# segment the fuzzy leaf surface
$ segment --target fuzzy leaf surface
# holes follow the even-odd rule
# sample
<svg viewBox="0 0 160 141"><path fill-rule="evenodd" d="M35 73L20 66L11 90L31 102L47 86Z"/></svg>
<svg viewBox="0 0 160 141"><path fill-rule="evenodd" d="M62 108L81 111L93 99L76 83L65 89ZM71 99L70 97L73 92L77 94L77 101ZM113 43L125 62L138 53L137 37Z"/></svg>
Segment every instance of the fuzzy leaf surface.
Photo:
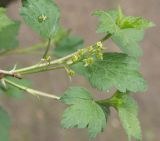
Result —
<svg viewBox="0 0 160 141"><path fill-rule="evenodd" d="M139 42L143 39L144 35L144 32L142 30L132 29L122 29L124 30L119 30L117 33L112 36L113 43L114 41L120 49L127 54L131 56L138 57L142 55L143 53L139 45Z"/></svg>
<svg viewBox="0 0 160 141"><path fill-rule="evenodd" d="M71 106L65 110L63 116L61 123L62 127L65 128L72 128L76 127L77 128L88 128L89 136L91 139L93 138L105 128L106 124L106 114L103 110L93 99L91 95L88 91L81 87L72 87L63 94L65 95L61 97L61 101Z"/></svg>
<svg viewBox="0 0 160 141"><path fill-rule="evenodd" d="M46 39L51 38L55 36L57 31L59 27L60 12L59 9L53 0L27 0L23 1L23 6L21 9L20 13L21 15L24 19L27 24L31 27L44 38Z"/></svg>
<svg viewBox="0 0 160 141"><path fill-rule="evenodd" d="M91 65L87 67L84 67L83 63L79 63L79 64L73 66L73 69L78 73L84 76L88 79L92 86L97 88L100 90L104 91L108 90L113 87L117 89L122 92L126 92L128 90L134 92L141 92L145 91L147 86L145 81L139 72L139 64L137 60L137 59L134 58L122 53L105 53L104 55L104 59L102 60L97 60Z"/></svg>
<svg viewBox="0 0 160 141"><path fill-rule="evenodd" d="M100 22L98 26L97 32L100 33L102 32L103 34L103 32L112 34L118 31L119 29L120 28L116 25L116 21L115 23L118 13L116 10L111 11L113 10L107 12L103 11L97 11L92 14L96 16L100 18L99 19Z"/></svg>
<svg viewBox="0 0 160 141"><path fill-rule="evenodd" d="M142 30L155 26L156 25L152 22L148 20L143 18L144 17L140 17L126 16L128 17L124 17L120 22L120 25L119 25L121 29L128 28L132 28Z"/></svg>
<svg viewBox="0 0 160 141"><path fill-rule="evenodd" d="M143 38L144 30L146 29L155 26L153 25L155 24L150 21L141 17L131 16L125 16L120 8L119 10L109 11L96 11L94 15L98 16L99 18L99 23L97 31L101 33L111 34L112 35L112 39L123 52L129 55L134 57L138 57L142 55L142 51L138 45L141 40L143 40Z"/></svg>
<svg viewBox="0 0 160 141"><path fill-rule="evenodd" d="M120 93L120 92L117 94L121 95L122 104L117 107L118 112L121 123L127 134L128 135L128 139L131 140L132 137L138 140L141 140L142 136L141 134L141 130L140 123L138 117L138 108L137 104L133 98L129 95L124 93Z"/></svg>

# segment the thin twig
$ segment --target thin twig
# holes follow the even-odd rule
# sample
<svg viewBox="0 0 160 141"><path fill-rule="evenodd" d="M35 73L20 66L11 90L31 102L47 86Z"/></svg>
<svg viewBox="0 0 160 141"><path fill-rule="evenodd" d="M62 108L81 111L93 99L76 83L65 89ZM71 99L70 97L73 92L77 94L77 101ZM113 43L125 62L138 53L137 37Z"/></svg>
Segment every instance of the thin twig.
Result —
<svg viewBox="0 0 160 141"><path fill-rule="evenodd" d="M6 76L9 76L14 77L20 79L22 79L21 75L17 73L10 71L0 70L0 79L1 79Z"/></svg>
<svg viewBox="0 0 160 141"><path fill-rule="evenodd" d="M23 75L24 74L28 74L40 72L42 71L40 70L44 71L44 68L49 67L57 67L54 65L58 65L68 61L69 60L75 55L79 52L77 51L73 53L61 58L54 60L50 62L48 63L50 64L46 63L38 64L24 68L16 70L15 71L15 72ZM111 35L109 34L107 35L99 41L103 42L111 37ZM83 48L84 51L87 51L87 48ZM47 69L46 70L47 72Z"/></svg>
<svg viewBox="0 0 160 141"><path fill-rule="evenodd" d="M41 96L51 98L57 100L61 99L59 98L61 97L55 96L57 95L50 94L36 90L23 86L13 82L14 81L9 80L5 78L3 80L10 85L11 85L21 90L36 96Z"/></svg>
<svg viewBox="0 0 160 141"><path fill-rule="evenodd" d="M49 51L51 44L51 37L50 39L49 37L48 42L45 52L43 56L43 59L46 59L47 57L47 55Z"/></svg>
<svg viewBox="0 0 160 141"><path fill-rule="evenodd" d="M60 67L58 67L60 64L63 65L68 61L75 55L78 55L76 54L80 51L79 50L75 52L66 56L52 61L45 63L33 65L25 68L18 69L13 72L16 74L22 75L26 74L30 74L34 73L47 71L51 69L47 69L50 68L54 68L50 70L53 70L55 67L55 69ZM107 35L99 41L103 42L111 37L111 35L109 34ZM83 48L84 52L87 51L87 48ZM48 44L50 44L49 42Z"/></svg>

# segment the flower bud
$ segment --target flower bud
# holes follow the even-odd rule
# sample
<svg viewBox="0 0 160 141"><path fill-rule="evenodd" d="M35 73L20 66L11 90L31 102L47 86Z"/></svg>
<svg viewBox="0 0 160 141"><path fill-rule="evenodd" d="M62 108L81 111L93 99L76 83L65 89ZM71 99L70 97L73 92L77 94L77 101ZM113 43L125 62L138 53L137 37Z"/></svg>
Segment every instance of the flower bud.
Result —
<svg viewBox="0 0 160 141"><path fill-rule="evenodd" d="M72 56L71 60L74 62L78 61L79 57L77 55L73 55L75 56Z"/></svg>
<svg viewBox="0 0 160 141"><path fill-rule="evenodd" d="M91 57L88 58L83 60L85 64L83 65L86 67L94 63L94 59Z"/></svg>
<svg viewBox="0 0 160 141"><path fill-rule="evenodd" d="M100 51L100 53L97 53L96 56L97 59L103 60L103 55Z"/></svg>
<svg viewBox="0 0 160 141"><path fill-rule="evenodd" d="M39 16L38 19L39 23L41 23L47 20L47 16L43 15Z"/></svg>
<svg viewBox="0 0 160 141"><path fill-rule="evenodd" d="M98 41L96 45L101 48L103 47L103 45L101 41L99 43Z"/></svg>
<svg viewBox="0 0 160 141"><path fill-rule="evenodd" d="M78 52L78 56L81 57L83 54L84 56L85 51L84 53L84 49L80 49Z"/></svg>
<svg viewBox="0 0 160 141"><path fill-rule="evenodd" d="M93 53L94 49L91 45L89 48L88 46L88 52Z"/></svg>
<svg viewBox="0 0 160 141"><path fill-rule="evenodd" d="M74 76L75 75L75 71L71 70L69 70L68 73L69 76Z"/></svg>

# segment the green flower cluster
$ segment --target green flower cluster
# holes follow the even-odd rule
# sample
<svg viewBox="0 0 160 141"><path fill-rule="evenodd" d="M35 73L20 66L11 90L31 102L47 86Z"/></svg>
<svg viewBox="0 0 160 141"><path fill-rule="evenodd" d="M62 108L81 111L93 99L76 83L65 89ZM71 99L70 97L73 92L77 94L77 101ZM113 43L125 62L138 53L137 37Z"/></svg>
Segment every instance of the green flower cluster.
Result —
<svg viewBox="0 0 160 141"><path fill-rule="evenodd" d="M100 41L101 42L97 42L95 45L87 47L88 48L82 49L81 49L67 61L67 65L69 65L67 66L75 64L79 62L83 62L84 63L84 67L86 67L91 65L95 62L94 61L98 59L103 60L103 50L104 50L102 42ZM68 69L66 70L69 76L73 76L75 73L72 69Z"/></svg>

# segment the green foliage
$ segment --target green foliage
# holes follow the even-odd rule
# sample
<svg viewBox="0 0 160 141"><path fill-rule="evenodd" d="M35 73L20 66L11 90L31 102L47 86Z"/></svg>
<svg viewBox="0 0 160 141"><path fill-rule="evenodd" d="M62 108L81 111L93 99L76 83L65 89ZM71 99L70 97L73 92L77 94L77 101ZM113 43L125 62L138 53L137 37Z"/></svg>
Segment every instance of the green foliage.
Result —
<svg viewBox="0 0 160 141"><path fill-rule="evenodd" d="M123 29L128 28L133 28L138 30L142 30L155 26L153 22L147 20L141 17L137 17L127 16L128 17L123 17L123 20L122 18L119 24L120 28L122 29L125 28Z"/></svg>
<svg viewBox="0 0 160 141"><path fill-rule="evenodd" d="M108 90L113 87L114 87L120 91L122 92L126 92L128 90L134 92L141 92L146 90L146 83L145 81L139 72L139 65L138 60L125 54L119 53L105 53L103 57L103 60L98 60L93 63L94 64L84 68L82 63L77 64L73 66L73 69L80 74L85 76L90 82L92 85L92 86L104 91Z"/></svg>
<svg viewBox="0 0 160 141"><path fill-rule="evenodd" d="M17 98L15 99L20 99L24 97L24 95L22 91L17 88L10 85L7 85L6 89L1 82L0 84L0 93L2 93L10 97ZM15 83L20 84L25 86L29 86L27 87L31 86L31 82L27 80L22 79L24 80L20 80L13 78L8 78L8 79L13 81Z"/></svg>
<svg viewBox="0 0 160 141"><path fill-rule="evenodd" d="M107 12L103 11L97 11L93 13L93 15L98 16L100 21L100 23L97 30L98 33L104 33L102 32L109 34L113 34L117 32L119 30L120 30L116 23L116 18L117 20L118 15L117 11L112 10Z"/></svg>
<svg viewBox="0 0 160 141"><path fill-rule="evenodd" d="M100 23L97 30L98 32L103 33L111 34L112 35L112 39L122 51L131 56L138 57L142 55L142 52L138 45L141 40L143 39L144 29L154 26L155 25L151 22L141 17L124 16L121 9L117 10L115 10L107 12L103 11L97 11L93 14L99 17Z"/></svg>
<svg viewBox="0 0 160 141"><path fill-rule="evenodd" d="M0 8L0 22L1 20L0 25L0 30L5 27L11 24L13 24L13 21L9 19L6 15L6 9L4 8Z"/></svg>
<svg viewBox="0 0 160 141"><path fill-rule="evenodd" d="M1 106L0 109L0 140L3 141L9 141L9 133L10 123L10 119L8 114Z"/></svg>
<svg viewBox="0 0 160 141"><path fill-rule="evenodd" d="M65 110L61 124L63 128L71 128L75 127L80 128L85 128L87 127L89 131L89 136L90 138L94 138L99 132L103 131L106 125L106 115L105 117L106 112L104 113L103 109L94 101L91 95L88 91L83 88L79 87L72 87L63 94L65 95L61 97L61 101L62 101L66 104L71 105L70 107Z"/></svg>
<svg viewBox="0 0 160 141"><path fill-rule="evenodd" d="M23 17L25 22L41 36L49 42L38 45L36 45L28 49L19 50L23 52L35 51L37 54L37 50L46 45L46 49L42 61L36 64L25 68L17 69L15 68L10 71L5 71L0 69L0 92L12 97L21 98L22 94L22 90L31 94L40 96L44 96L58 100L68 105L68 107L64 112L61 123L63 128L88 128L89 135L90 139L94 138L99 133L103 131L106 126L106 122L110 114L110 107L114 107L118 112L121 123L127 134L130 141L133 138L141 141L141 130L138 118L138 107L135 101L129 94L129 92L142 92L146 90L147 86L145 81L139 71L140 64L137 58L143 53L139 46L139 42L144 38L144 30L153 26L153 23L141 17L131 16L125 16L120 8L116 10L104 11L96 11L93 15L98 16L100 22L97 31L99 33L105 33L105 37L102 39L86 48L83 48L83 39L77 36L70 35L70 31L62 29L59 24L60 18L60 13L59 9L53 0L22 0L22 7L20 11L21 16ZM81 87L72 87L67 90L62 97L60 97L29 88L28 82L24 80L16 80L23 75L58 69L60 68L66 70L67 74L71 77L77 73L82 75L89 80L92 86L102 91L106 91L112 88L114 88L118 91L110 98L99 100L94 100L91 94L85 89ZM19 22L15 22L9 19L5 14L6 10L0 7L0 54L6 53L9 50L18 46L17 36L19 28ZM0 107L0 140L8 141L8 133L10 125L9 115ZM103 42L110 38L111 37L113 42L120 48L123 53L104 53ZM54 53L54 57L62 57L52 61L50 56L47 55L53 42L55 46Z"/></svg>
<svg viewBox="0 0 160 141"><path fill-rule="evenodd" d="M59 23L60 13L59 9L53 0L26 0L24 1L23 2L23 6L21 9L21 15L24 19L26 23L30 26L38 33L44 38L46 39L51 38L55 36L57 31L59 27Z"/></svg>
<svg viewBox="0 0 160 141"><path fill-rule="evenodd" d="M121 30L118 32L113 36L112 35L112 39L121 49L121 50L129 55L134 56L134 57L141 56L143 53L139 46L138 42L142 40L144 35L143 31L142 30L132 29L125 29Z"/></svg>
<svg viewBox="0 0 160 141"><path fill-rule="evenodd" d="M58 42L55 43L56 48L54 50L54 56L59 57L63 57L77 51L77 50L82 48L83 46L83 39L77 36L73 36L68 34L65 34L65 36L61 38Z"/></svg>
<svg viewBox="0 0 160 141"><path fill-rule="evenodd" d="M128 135L128 139L131 140L132 136L133 137L138 140L141 140L142 136L141 135L141 130L139 121L137 116L138 114L138 109L137 104L132 97L125 93L123 93L117 92L116 95L120 99L122 100L122 104L120 104L120 105L116 107L118 111L119 117L123 127Z"/></svg>
<svg viewBox="0 0 160 141"><path fill-rule="evenodd" d="M5 51L16 47L18 46L18 39L17 41L16 37L18 33L19 27L19 22L16 22L12 24L8 26L7 26L4 28L0 30L0 40L1 44L0 45L0 49L1 51Z"/></svg>
<svg viewBox="0 0 160 141"><path fill-rule="evenodd" d="M19 22L15 22L11 20L7 17L5 13L7 11L3 8L0 8L0 52L6 51L10 49L14 48L18 46L18 42L16 38L19 30L19 24L20 26Z"/></svg>

